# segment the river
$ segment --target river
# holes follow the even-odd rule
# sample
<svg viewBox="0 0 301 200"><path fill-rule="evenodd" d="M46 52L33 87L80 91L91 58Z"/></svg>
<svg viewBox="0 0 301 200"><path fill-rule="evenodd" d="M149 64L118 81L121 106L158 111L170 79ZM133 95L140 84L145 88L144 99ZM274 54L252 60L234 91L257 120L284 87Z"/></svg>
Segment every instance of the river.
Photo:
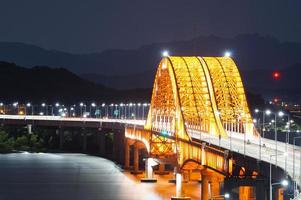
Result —
<svg viewBox="0 0 301 200"><path fill-rule="evenodd" d="M135 199L156 200L170 199L171 196L175 194L175 185L167 182L170 177L164 176L158 177L158 183L140 183L139 178L121 169L111 161L103 158L81 154L62 154L40 153L25 153L0 154L0 200L131 200ZM199 199L200 193L200 186L197 182L185 183L186 193L194 199Z"/></svg>

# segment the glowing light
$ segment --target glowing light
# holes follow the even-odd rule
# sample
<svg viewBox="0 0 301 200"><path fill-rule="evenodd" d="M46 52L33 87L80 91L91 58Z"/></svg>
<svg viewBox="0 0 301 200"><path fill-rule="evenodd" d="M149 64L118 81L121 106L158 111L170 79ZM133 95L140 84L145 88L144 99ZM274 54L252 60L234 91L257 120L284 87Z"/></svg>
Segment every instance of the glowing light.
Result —
<svg viewBox="0 0 301 200"><path fill-rule="evenodd" d="M259 111L259 109L255 109L255 113L258 113Z"/></svg>
<svg viewBox="0 0 301 200"><path fill-rule="evenodd" d="M272 112L270 110L266 110L265 113L266 115L270 115Z"/></svg>
<svg viewBox="0 0 301 200"><path fill-rule="evenodd" d="M166 50L165 49L162 53L162 56L165 57L169 57L169 52Z"/></svg>
<svg viewBox="0 0 301 200"><path fill-rule="evenodd" d="M285 187L289 185L287 184L289 184L287 180L282 180L281 183L281 185Z"/></svg>
<svg viewBox="0 0 301 200"><path fill-rule="evenodd" d="M92 108L93 107L96 107L96 104L95 103L91 103Z"/></svg>
<svg viewBox="0 0 301 200"><path fill-rule="evenodd" d="M164 137L165 136L168 134L166 130L162 130L161 133Z"/></svg>
<svg viewBox="0 0 301 200"><path fill-rule="evenodd" d="M226 51L224 54L225 57L231 57L232 53L230 51Z"/></svg>
<svg viewBox="0 0 301 200"><path fill-rule="evenodd" d="M225 193L224 197L227 199L231 198L230 197L230 194L229 193Z"/></svg>
<svg viewBox="0 0 301 200"><path fill-rule="evenodd" d="M279 111L278 115L281 117L284 116L284 112L280 111Z"/></svg>
<svg viewBox="0 0 301 200"><path fill-rule="evenodd" d="M280 78L280 72L276 71L273 72L273 77L275 80L279 80Z"/></svg>
<svg viewBox="0 0 301 200"><path fill-rule="evenodd" d="M27 103L26 106L29 107L31 106L31 103Z"/></svg>

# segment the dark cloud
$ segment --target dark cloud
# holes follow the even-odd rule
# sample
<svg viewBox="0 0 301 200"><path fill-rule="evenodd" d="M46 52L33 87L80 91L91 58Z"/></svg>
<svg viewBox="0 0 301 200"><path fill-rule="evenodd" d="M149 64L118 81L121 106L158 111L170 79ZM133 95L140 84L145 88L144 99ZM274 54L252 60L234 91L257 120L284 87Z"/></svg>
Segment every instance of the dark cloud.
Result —
<svg viewBox="0 0 301 200"><path fill-rule="evenodd" d="M227 37L231 37L240 33L251 33L270 34L282 40L301 42L301 27L300 23L301 15L301 0L295 0L210 0L206 1L202 0L89 0L85 1L81 0L0 0L0 41L15 41L29 43L52 49L57 49L72 52L87 52L100 51L110 48L134 48L143 44L157 42L188 39L196 35L207 35L212 34Z"/></svg>

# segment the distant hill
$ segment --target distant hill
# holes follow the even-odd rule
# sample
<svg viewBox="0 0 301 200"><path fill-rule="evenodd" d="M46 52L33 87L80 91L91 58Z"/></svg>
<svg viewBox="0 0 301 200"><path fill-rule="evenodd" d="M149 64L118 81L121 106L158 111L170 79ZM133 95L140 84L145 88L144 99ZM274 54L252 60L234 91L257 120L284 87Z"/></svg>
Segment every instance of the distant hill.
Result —
<svg viewBox="0 0 301 200"><path fill-rule="evenodd" d="M143 88L151 88L152 86L156 68L161 58L161 50L168 49L172 55L190 55L213 56L222 56L225 50L231 50L234 58L241 72L245 86L249 91L253 91L260 94L266 98L271 98L277 96L284 99L301 101L299 84L298 84L301 65L301 43L285 42L281 42L274 38L269 36L261 36L257 34L244 34L231 38L224 38L213 36L201 36L192 40L182 41L173 41L165 43L157 43L143 46L137 49L129 50L109 50L98 53L86 54L77 55L53 50L48 50L32 45L17 43L0 42L0 60L14 62L22 66L32 67L39 65L45 65L55 67L62 67L77 74L82 78L110 88L124 89ZM271 79L272 70L278 69L283 73L280 81L276 82Z"/></svg>
<svg viewBox="0 0 301 200"><path fill-rule="evenodd" d="M213 36L201 36L192 40L182 41L173 41L165 43L157 43L143 46L137 49L129 50L107 50L99 53L85 54L73 54L52 50L47 50L36 46L19 43L0 42L0 60L14 62L17 64L30 67L38 65L44 65L58 67L63 67L78 74L99 74L105 76L120 76L137 74L146 72L155 69L161 57L161 51L169 48L171 55L190 55L213 56L222 56L225 50L231 50L236 61L241 70L254 69L262 69L283 68L297 63L301 63L301 43L281 42L274 38L269 36L261 36L257 34L245 34L230 38L224 38Z"/></svg>
<svg viewBox="0 0 301 200"><path fill-rule="evenodd" d="M49 103L53 103L57 101L68 103L77 103L81 101L111 102L132 101L149 101L150 95L150 89L130 90L126 90L122 91L106 87L83 79L71 72L63 68L52 68L40 66L31 68L31 69L20 67L12 63L0 62L0 72L1 76L0 81L0 101L5 101L9 102L18 101L22 102L31 101L48 101Z"/></svg>

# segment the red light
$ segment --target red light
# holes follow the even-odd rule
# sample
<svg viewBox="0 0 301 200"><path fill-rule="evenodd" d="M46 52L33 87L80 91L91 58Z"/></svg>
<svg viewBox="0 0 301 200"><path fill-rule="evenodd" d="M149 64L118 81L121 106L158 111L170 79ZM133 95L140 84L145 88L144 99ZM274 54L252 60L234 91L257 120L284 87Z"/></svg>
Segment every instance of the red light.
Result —
<svg viewBox="0 0 301 200"><path fill-rule="evenodd" d="M278 71L274 71L276 72L273 72L273 77L276 81L277 80L280 78L280 73Z"/></svg>

